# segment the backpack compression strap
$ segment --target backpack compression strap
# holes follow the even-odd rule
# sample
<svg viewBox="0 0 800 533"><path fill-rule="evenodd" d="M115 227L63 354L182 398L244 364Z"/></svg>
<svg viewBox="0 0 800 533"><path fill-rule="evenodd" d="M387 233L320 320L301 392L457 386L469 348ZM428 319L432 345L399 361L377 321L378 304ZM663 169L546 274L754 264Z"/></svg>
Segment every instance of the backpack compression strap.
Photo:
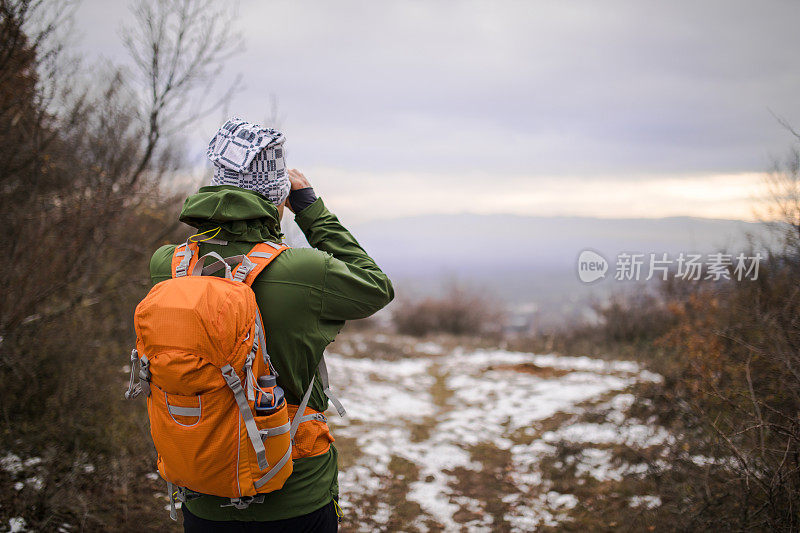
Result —
<svg viewBox="0 0 800 533"><path fill-rule="evenodd" d="M233 279L245 283L250 287L257 277L280 253L289 248L287 245L268 242L263 242L255 245L243 259L241 263L233 270Z"/></svg>
<svg viewBox="0 0 800 533"><path fill-rule="evenodd" d="M197 242L187 240L185 243L176 246L172 259L171 267L172 277L175 278L189 275L192 269L197 262L199 255L199 246Z"/></svg>
<svg viewBox="0 0 800 533"><path fill-rule="evenodd" d="M252 285L256 278L280 253L289 248L287 245L268 242L263 242L255 245L233 272L234 279ZM336 408L339 415L344 416L346 412L344 407L331 390L328 377L327 367L323 355L318 366L323 391ZM294 425L295 432L299 423L306 420L303 416L305 405L299 409L300 419ZM306 392L305 403L307 404L309 395L313 385L313 378ZM266 342L261 338L263 353L266 354ZM265 358L272 369L268 354Z"/></svg>

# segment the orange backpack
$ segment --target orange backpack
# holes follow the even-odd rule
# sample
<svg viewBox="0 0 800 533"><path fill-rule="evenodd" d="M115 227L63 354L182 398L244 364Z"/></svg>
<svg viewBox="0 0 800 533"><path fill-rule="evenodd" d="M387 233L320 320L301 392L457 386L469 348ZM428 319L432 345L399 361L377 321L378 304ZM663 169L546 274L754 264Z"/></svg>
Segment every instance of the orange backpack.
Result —
<svg viewBox="0 0 800 533"><path fill-rule="evenodd" d="M281 488L292 472L294 459L327 453L332 440L324 414L307 407L313 384L313 378L299 406L283 404L277 411L266 416L255 416L254 404L258 376L277 375L266 349L266 338L255 295L250 286L261 271L288 246L268 242L256 244L248 254L224 258L213 251L199 258L199 245L191 240L176 247L172 263L172 279L157 283L135 310L136 347L131 354L131 375L127 399L145 392L152 436L158 456L157 471L167 481L171 517L176 520L175 502L206 494L229 498L235 508L246 508L250 503L263 501L264 494ZM345 410L330 391L323 357L319 366L323 389L342 416ZM138 362L140 381L134 385L134 373ZM226 277L209 276L223 268ZM216 260L205 267L208 258Z"/></svg>

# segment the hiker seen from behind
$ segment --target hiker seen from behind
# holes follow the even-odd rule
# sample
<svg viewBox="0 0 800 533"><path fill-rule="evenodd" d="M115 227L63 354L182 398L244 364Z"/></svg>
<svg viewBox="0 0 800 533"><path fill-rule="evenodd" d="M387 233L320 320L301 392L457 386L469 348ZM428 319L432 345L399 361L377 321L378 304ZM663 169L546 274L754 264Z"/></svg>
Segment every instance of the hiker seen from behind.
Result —
<svg viewBox="0 0 800 533"><path fill-rule="evenodd" d="M186 199L179 219L197 230L185 243L163 246L154 252L150 264L151 290L135 309L136 348L131 355L131 377L127 397L145 396L159 475L166 481L173 520L180 506L185 531L336 532L340 518L337 452L325 413L329 405L343 417L346 410L331 388L323 353L347 321L368 317L388 304L395 295L390 280L330 211L301 172L286 168L283 133L232 117L219 130L208 145L208 156L215 168L211 183ZM288 207L312 248L292 248L283 243L279 222Z"/></svg>

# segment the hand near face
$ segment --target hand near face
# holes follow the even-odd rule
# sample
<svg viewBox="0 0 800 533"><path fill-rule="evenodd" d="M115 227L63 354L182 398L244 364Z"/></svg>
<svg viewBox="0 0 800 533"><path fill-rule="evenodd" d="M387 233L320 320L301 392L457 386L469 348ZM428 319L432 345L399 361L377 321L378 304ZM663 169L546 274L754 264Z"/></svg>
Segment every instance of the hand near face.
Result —
<svg viewBox="0 0 800 533"><path fill-rule="evenodd" d="M288 174L291 186L292 191L311 187L311 185L307 178L300 171L296 169L289 169ZM287 198L286 205L294 214L295 212L291 204Z"/></svg>

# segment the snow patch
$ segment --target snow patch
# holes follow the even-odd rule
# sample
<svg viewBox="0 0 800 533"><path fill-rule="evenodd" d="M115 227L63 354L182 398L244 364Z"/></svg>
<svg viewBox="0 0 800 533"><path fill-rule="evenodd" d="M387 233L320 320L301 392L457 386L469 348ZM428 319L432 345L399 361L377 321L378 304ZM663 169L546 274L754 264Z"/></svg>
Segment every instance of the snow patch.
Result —
<svg viewBox="0 0 800 533"><path fill-rule="evenodd" d="M439 355L443 354L445 350L440 344L433 342L423 342L419 343L414 346L414 350L420 353L430 355Z"/></svg>
<svg viewBox="0 0 800 533"><path fill-rule="evenodd" d="M14 533L27 531L26 528L27 525L25 519L22 517L15 517L10 519L9 520L9 532Z"/></svg>
<svg viewBox="0 0 800 533"><path fill-rule="evenodd" d="M661 506L662 504L661 498L657 496L645 495L643 496L634 496L629 499L629 506L635 508L639 507L643 507L647 509L652 509Z"/></svg>
<svg viewBox="0 0 800 533"><path fill-rule="evenodd" d="M44 481L41 476L33 476L25 480L25 484L32 488L36 491L41 491L44 486Z"/></svg>
<svg viewBox="0 0 800 533"><path fill-rule="evenodd" d="M548 442L554 442L562 440L580 443L613 444L623 444L643 448L651 446L674 443L674 437L663 427L656 427L640 424L634 424L620 425L608 423L599 424L591 423L576 423L545 433L542 438Z"/></svg>
<svg viewBox="0 0 800 533"><path fill-rule="evenodd" d="M330 416L334 435L355 440L357 448L355 462L340 470L341 507L368 531L385 526L392 517L391 506L381 498L390 481L402 481L402 474L389 467L393 457L411 462L419 477L409 483L407 498L418 504L424 513L410 525L427 531L426 520L434 519L445 530L490 531L497 528L482 501L462 495L457 488L458 470L481 471L484 465L472 459L471 448L481 445L510 452L512 469L508 474L518 491L502 497L511 509L504 515L514 531L529 531L545 525L556 526L578 502L576 496L548 490L539 467L542 458L555 454L557 441L643 444L668 442L671 437L662 429L643 425L573 424L546 433L528 444L517 444L517 435L535 435L537 424L559 413L580 413L579 404L625 389L638 382L659 380L657 374L645 374L637 363L493 350L466 351L458 347L447 353L436 343L415 344L416 357L392 361L347 357L332 352L326 355L333 385L349 412L346 419ZM572 459L579 476L585 473L599 479L620 479L623 475L642 472L646 465L613 465L610 451L590 448ZM605 407L619 423L636 399L629 393L616 394ZM509 367L527 363L568 372L557 377L519 372ZM454 521L455 514L465 509L481 517L466 524ZM366 512L357 501L376 502ZM352 352L352 341L341 353Z"/></svg>
<svg viewBox="0 0 800 533"><path fill-rule="evenodd" d="M23 465L22 461L18 455L12 453L8 453L8 454L1 458L0 459L0 467L7 472L12 476L18 475L23 469Z"/></svg>

